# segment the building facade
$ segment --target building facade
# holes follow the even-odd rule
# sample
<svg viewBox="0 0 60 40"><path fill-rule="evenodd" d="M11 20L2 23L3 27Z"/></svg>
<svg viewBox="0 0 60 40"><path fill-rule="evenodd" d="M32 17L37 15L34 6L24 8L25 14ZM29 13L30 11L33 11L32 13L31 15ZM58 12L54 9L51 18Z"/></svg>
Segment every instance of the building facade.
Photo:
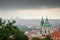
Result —
<svg viewBox="0 0 60 40"><path fill-rule="evenodd" d="M48 35L52 33L53 32L53 28L51 23L50 25L48 18L46 17L45 21L44 18L42 18L41 23L40 34Z"/></svg>

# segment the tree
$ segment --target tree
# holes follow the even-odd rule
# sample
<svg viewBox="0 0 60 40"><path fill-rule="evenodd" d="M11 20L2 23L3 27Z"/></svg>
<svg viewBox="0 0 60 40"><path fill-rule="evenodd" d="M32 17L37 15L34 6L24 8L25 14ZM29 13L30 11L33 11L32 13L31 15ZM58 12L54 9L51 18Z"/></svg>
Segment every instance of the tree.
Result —
<svg viewBox="0 0 60 40"><path fill-rule="evenodd" d="M46 36L48 37L41 39L44 40L51 40L50 37L51 36Z"/></svg>
<svg viewBox="0 0 60 40"><path fill-rule="evenodd" d="M39 38L35 37L33 37L32 40L41 40Z"/></svg>
<svg viewBox="0 0 60 40"><path fill-rule="evenodd" d="M0 18L0 40L28 40L28 37L24 34L25 33L21 31L17 28L18 27L14 25L16 22L14 19L11 23L8 19L8 23L7 24L5 20L3 21L2 22L2 18Z"/></svg>

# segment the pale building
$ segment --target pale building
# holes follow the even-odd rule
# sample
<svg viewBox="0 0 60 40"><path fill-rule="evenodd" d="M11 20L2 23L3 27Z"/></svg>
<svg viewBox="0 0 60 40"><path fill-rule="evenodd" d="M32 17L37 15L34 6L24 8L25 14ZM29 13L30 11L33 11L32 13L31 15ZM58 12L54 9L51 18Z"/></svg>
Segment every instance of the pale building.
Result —
<svg viewBox="0 0 60 40"><path fill-rule="evenodd" d="M47 35L53 32L53 29L52 24L49 23L48 18L45 19L45 21L42 17L41 24L40 33L43 34Z"/></svg>

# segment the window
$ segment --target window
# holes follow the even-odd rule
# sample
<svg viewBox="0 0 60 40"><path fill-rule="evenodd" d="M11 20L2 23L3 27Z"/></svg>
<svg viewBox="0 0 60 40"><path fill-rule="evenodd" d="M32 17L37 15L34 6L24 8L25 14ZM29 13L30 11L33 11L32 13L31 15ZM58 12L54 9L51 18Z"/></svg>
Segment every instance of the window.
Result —
<svg viewBox="0 0 60 40"><path fill-rule="evenodd" d="M40 34L42 34L42 30L40 30Z"/></svg>
<svg viewBox="0 0 60 40"><path fill-rule="evenodd" d="M49 29L49 33L50 35L50 31Z"/></svg>
<svg viewBox="0 0 60 40"><path fill-rule="evenodd" d="M45 32L46 34L46 29Z"/></svg>

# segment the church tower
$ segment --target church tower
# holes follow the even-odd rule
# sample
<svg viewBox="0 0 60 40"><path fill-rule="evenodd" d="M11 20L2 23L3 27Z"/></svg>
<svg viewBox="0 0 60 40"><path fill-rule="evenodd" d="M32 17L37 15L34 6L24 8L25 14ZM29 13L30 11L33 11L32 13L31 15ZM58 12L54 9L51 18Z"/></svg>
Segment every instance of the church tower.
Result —
<svg viewBox="0 0 60 40"><path fill-rule="evenodd" d="M49 22L47 16L45 20L42 18L41 23L41 28L40 33L47 35L51 33L52 31L52 26Z"/></svg>
<svg viewBox="0 0 60 40"><path fill-rule="evenodd" d="M44 23L44 18L42 16L41 25L42 27Z"/></svg>
<svg viewBox="0 0 60 40"><path fill-rule="evenodd" d="M46 16L45 22L48 23L48 18Z"/></svg>

